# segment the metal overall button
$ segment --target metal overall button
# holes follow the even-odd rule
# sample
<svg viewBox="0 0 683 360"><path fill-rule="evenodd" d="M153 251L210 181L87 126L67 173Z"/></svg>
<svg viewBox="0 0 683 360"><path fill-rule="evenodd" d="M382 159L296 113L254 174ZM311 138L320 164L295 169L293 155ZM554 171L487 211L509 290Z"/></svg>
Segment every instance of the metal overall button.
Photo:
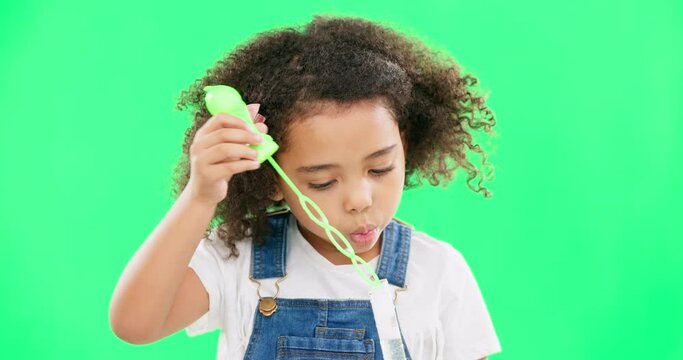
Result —
<svg viewBox="0 0 683 360"><path fill-rule="evenodd" d="M261 283L250 276L249 279L257 284L258 284L257 290L257 295L259 298L259 312L264 316L268 317L275 313L278 307L276 299L280 289L278 284L287 277L286 272L283 277L278 279L275 283L276 289L276 294L272 297L261 297L260 291Z"/></svg>
<svg viewBox="0 0 683 360"><path fill-rule="evenodd" d="M271 316L277 309L277 304L274 297L266 297L260 299L259 307L259 311L265 316Z"/></svg>

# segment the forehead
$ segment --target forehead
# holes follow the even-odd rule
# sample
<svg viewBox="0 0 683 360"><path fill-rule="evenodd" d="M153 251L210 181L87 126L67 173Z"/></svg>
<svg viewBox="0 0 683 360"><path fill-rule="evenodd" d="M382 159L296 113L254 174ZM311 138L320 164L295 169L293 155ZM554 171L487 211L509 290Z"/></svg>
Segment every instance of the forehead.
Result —
<svg viewBox="0 0 683 360"><path fill-rule="evenodd" d="M314 115L294 120L287 133L287 142L286 157L299 163L344 158L354 158L355 155L364 157L380 148L396 143L399 138L399 133L397 123L390 111L378 100L368 100L342 106L327 104L319 109Z"/></svg>

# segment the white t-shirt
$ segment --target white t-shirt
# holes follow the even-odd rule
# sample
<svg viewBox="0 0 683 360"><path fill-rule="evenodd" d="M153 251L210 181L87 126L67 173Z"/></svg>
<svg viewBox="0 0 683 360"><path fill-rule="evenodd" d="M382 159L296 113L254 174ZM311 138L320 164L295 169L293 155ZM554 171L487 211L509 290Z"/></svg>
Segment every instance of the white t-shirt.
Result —
<svg viewBox="0 0 683 360"><path fill-rule="evenodd" d="M478 359L502 351L487 309L474 276L462 255L449 244L435 239L419 231L413 231L406 277L407 290L398 292L396 310L406 344L412 359L440 359L469 360ZM258 303L257 285L249 279L251 262L251 241L247 239L235 243L241 255L225 260L231 251L212 235L207 239L202 239L189 265L197 274L209 295L209 311L186 328L187 335L194 336L220 328L217 360L242 358L249 342ZM279 298L369 299L368 286L351 265L334 265L321 255L304 239L296 225L295 217L290 213L287 242L286 277L280 284ZM261 296L273 296L275 292L275 279L261 280ZM376 269L377 257L368 263Z"/></svg>

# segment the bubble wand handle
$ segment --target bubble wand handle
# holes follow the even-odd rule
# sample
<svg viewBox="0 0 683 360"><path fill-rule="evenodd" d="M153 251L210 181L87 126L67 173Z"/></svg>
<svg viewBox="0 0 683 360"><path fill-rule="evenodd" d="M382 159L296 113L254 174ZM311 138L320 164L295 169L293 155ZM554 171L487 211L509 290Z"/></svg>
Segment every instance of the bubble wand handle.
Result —
<svg viewBox="0 0 683 360"><path fill-rule="evenodd" d="M357 255L348 241L341 232L332 226L325 215L317 204L299 190L272 156L279 148L270 135L262 133L263 141L259 144L248 145L257 151L257 161L262 162L267 160L296 195L302 207L312 221L325 230L327 236L338 251L351 260L356 271L371 288L378 288L381 284L377 275L368 263ZM254 130L258 132L252 120L247 108L240 95L234 88L223 85L205 86L205 102L210 113L214 115L220 112L230 114L239 118L248 124ZM345 249L338 243L338 239L344 243ZM317 217L312 213L311 208L317 213Z"/></svg>

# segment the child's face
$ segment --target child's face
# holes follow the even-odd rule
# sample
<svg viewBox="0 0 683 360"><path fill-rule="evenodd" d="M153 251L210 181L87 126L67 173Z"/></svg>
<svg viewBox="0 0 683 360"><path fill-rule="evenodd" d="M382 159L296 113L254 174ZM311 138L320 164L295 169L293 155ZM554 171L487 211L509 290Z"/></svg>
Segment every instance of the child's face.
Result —
<svg viewBox="0 0 683 360"><path fill-rule="evenodd" d="M329 107L320 114L297 120L290 126L287 136L288 151L276 153L279 164L300 190L320 206L331 224L343 234L361 258L368 260L379 254L380 235L397 210L403 192L405 163L404 146L397 124L390 112L378 101L363 101L341 111L335 107ZM314 248L334 264L349 264L350 260L338 252L321 228L310 219L293 192L280 177L279 190L297 219L300 231ZM367 228L371 228L368 234L354 234ZM345 247L342 241L338 239L340 246Z"/></svg>

